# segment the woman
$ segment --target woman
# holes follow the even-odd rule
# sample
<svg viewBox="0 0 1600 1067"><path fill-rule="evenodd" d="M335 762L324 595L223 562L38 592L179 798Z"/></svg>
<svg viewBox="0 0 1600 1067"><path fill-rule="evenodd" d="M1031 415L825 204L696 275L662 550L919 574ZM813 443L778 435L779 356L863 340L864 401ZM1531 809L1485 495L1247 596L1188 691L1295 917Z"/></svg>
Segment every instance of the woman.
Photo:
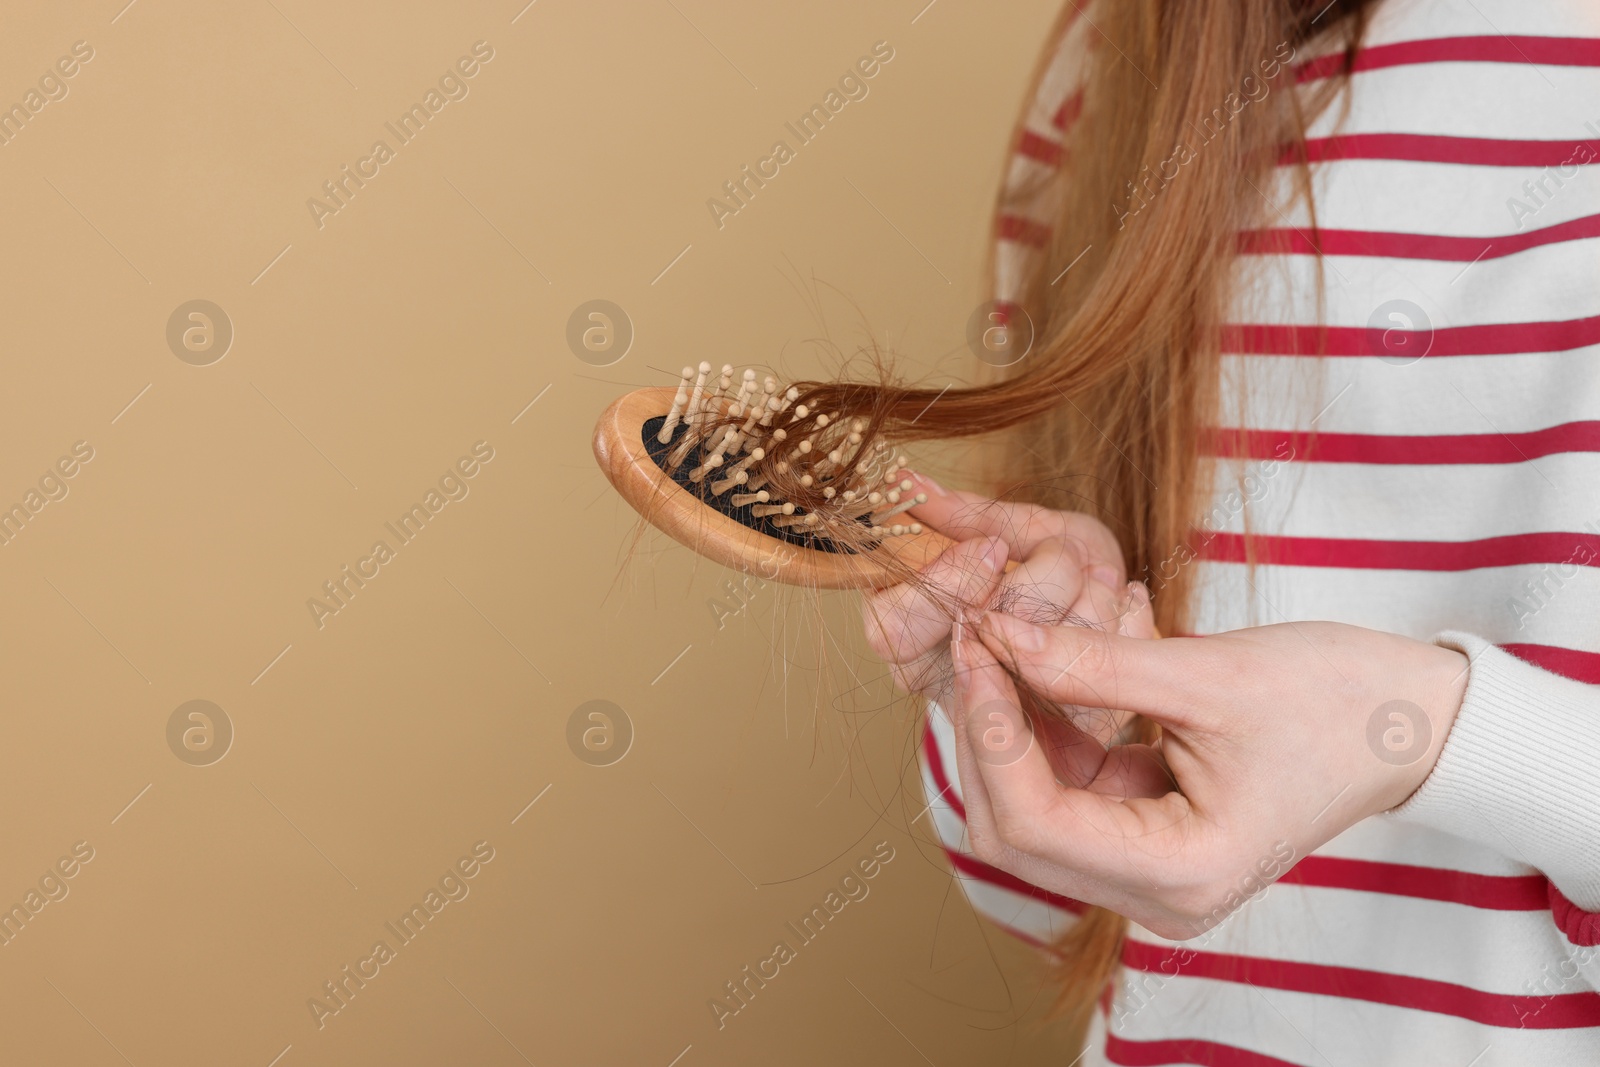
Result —
<svg viewBox="0 0 1600 1067"><path fill-rule="evenodd" d="M923 776L940 833L975 906L1022 936L1054 946L1067 1010L1092 1018L1084 1064L1600 1064L1600 300L1600 9L1589 0L1314 0L1129 0L1068 7L1046 52L1002 199L995 278L1021 380L1051 409L1010 437L999 482L1026 488L1007 504L921 482L930 501L913 515L960 542L919 576L868 600L868 637L905 687L932 700ZM1042 696L1060 715L1022 714Z"/></svg>

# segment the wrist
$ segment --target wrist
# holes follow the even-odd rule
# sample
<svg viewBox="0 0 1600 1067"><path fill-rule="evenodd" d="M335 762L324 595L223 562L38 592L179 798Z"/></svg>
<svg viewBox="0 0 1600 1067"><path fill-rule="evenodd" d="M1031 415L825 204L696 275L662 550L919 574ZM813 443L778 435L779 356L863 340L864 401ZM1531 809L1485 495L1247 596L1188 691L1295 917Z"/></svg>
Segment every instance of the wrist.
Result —
<svg viewBox="0 0 1600 1067"><path fill-rule="evenodd" d="M1402 655L1378 658L1389 665L1371 691L1380 697L1365 719L1366 743L1377 762L1371 765L1371 776L1364 816L1388 811L1406 802L1432 774L1462 707L1468 680L1470 658L1453 649L1406 638L1397 638Z"/></svg>
<svg viewBox="0 0 1600 1067"><path fill-rule="evenodd" d="M1404 798L1409 798L1431 774L1436 764L1463 705L1467 687L1471 662L1468 656L1455 649L1420 641L1415 643L1418 647L1421 690L1429 698L1421 705L1429 721L1432 736L1423 758L1409 769L1413 771Z"/></svg>
<svg viewBox="0 0 1600 1067"><path fill-rule="evenodd" d="M1431 697L1423 706L1434 726L1434 743L1422 762L1428 765L1416 782L1419 786L1438 761L1438 754L1445 749L1445 741L1461 712L1461 705L1467 696L1467 679L1472 661L1454 648L1418 641L1426 666L1422 671L1424 692Z"/></svg>

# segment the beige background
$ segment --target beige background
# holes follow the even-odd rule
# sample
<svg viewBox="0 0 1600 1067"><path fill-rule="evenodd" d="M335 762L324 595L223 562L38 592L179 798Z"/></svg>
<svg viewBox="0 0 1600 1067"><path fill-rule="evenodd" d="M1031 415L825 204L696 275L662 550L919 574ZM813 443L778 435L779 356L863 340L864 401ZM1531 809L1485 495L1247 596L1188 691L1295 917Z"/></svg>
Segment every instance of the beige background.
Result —
<svg viewBox="0 0 1600 1067"><path fill-rule="evenodd" d="M709 604L730 574L652 538L627 562L632 516L607 490L588 451L594 416L625 387L663 383L684 361L778 362L791 375L824 370L827 339L849 349L870 335L906 354L905 371L938 383L969 372L962 330L981 293L988 211L1016 103L1054 8L1050 1L760 5L701 0L318 4L301 0L103 0L8 5L0 34L0 104L18 100L79 40L95 55L0 153L6 370L0 401L0 504L17 503L77 440L96 454L0 553L5 691L0 903L18 901L78 840L96 855L0 954L5 1062L48 1064L646 1064L1062 1062L1030 954L975 919L944 871L911 770L914 722L863 652L851 597L814 601L769 586L719 631ZM719 1033L706 1004L882 839L898 854L856 902ZM479 439L496 450L469 488L319 631L305 604ZM824 132L719 232L704 204L881 39L896 55ZM454 902L319 1031L306 1004L480 839L497 853ZM469 87L319 230L305 204L480 39L495 50ZM637 336L622 362L596 370L566 348L567 316L594 297L625 307ZM179 361L164 338L174 308L200 297L223 307L237 334L224 359L202 368ZM620 763L589 767L567 747L567 717L587 699L616 701L637 733ZM237 734L220 763L189 767L167 747L167 718L192 698L220 704ZM812 278L840 293L813 304Z"/></svg>

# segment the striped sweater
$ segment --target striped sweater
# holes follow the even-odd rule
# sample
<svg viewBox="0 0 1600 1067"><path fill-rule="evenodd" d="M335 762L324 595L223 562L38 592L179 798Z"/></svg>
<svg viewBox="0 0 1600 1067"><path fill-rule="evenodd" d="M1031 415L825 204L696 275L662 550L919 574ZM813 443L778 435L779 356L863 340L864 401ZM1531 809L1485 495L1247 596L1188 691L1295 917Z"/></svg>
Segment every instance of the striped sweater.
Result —
<svg viewBox="0 0 1600 1067"><path fill-rule="evenodd" d="M1350 81L1348 113L1336 106L1309 131L1318 233L1281 167L1272 227L1240 235L1247 280L1224 336L1224 376L1243 375L1250 400L1229 405L1205 450L1220 489L1183 565L1197 567L1199 633L1288 620L1332 620L1438 641L1472 657L1465 702L1431 777L1405 805L1346 830L1202 938L1180 944L1131 928L1118 981L1100 1010L1083 1064L1343 1067L1347 1065L1600 1065L1600 406L1600 4L1592 0L1386 0L1378 5ZM1021 937L1045 944L1075 919L1082 906L980 863L968 848L950 724L935 708L922 747L922 773L935 825L973 907ZM1077 113L1077 57L1098 32L1079 16L1034 99L1007 181L1019 190L1059 163L1062 134ZM999 219L996 296L1005 301L1050 231L1043 207ZM1289 60L1302 83L1329 75L1337 61L1303 54ZM1245 496L1259 556L1253 582L1245 575ZM1322 356L1316 350L1317 272L1325 282Z"/></svg>

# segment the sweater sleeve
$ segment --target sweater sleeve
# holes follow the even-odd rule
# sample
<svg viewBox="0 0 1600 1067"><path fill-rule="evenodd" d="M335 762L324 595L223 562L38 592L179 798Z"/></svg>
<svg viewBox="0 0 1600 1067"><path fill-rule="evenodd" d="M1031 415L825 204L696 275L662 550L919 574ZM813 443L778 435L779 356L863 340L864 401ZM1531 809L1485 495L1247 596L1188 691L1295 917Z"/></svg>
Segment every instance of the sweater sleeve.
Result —
<svg viewBox="0 0 1600 1067"><path fill-rule="evenodd" d="M1573 979L1580 973L1592 988L1600 989L1600 688L1560 677L1526 662L1476 636L1449 630L1432 638L1434 643L1460 651L1470 657L1469 676L1462 707L1429 778L1391 814L1475 842L1543 872L1550 881L1551 916L1566 941Z"/></svg>

